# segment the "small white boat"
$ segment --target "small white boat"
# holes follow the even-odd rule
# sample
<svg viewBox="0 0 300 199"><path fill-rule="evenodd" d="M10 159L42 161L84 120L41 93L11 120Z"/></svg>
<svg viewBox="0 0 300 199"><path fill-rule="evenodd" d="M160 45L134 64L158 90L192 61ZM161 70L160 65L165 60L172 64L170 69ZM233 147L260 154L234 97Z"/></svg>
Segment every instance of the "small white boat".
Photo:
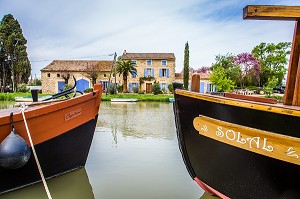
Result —
<svg viewBox="0 0 300 199"><path fill-rule="evenodd" d="M131 98L113 98L112 97L111 102L137 102L138 100L139 99Z"/></svg>

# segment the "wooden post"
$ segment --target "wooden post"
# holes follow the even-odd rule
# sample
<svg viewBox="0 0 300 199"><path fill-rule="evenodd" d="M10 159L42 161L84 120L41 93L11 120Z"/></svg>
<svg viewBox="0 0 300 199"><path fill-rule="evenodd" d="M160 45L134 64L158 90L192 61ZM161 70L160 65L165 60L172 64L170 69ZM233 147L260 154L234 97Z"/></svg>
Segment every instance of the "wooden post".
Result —
<svg viewBox="0 0 300 199"><path fill-rule="evenodd" d="M296 21L295 26L293 39L289 65L287 78L286 89L284 97L284 105L291 105L300 106L300 64L299 60L300 48L300 6L274 6L268 5L270 6L248 6L243 9L243 19L250 19L273 20L281 20Z"/></svg>
<svg viewBox="0 0 300 199"><path fill-rule="evenodd" d="M200 90L200 74L193 74L192 76L191 87L191 91L195 92L199 92Z"/></svg>
<svg viewBox="0 0 300 199"><path fill-rule="evenodd" d="M295 24L295 27L293 39L289 65L287 78L285 95L284 96L284 102L282 102L286 105L299 105L299 100L300 98L298 96L300 87L299 86L300 68L298 67L299 63L300 42L300 24L298 20Z"/></svg>

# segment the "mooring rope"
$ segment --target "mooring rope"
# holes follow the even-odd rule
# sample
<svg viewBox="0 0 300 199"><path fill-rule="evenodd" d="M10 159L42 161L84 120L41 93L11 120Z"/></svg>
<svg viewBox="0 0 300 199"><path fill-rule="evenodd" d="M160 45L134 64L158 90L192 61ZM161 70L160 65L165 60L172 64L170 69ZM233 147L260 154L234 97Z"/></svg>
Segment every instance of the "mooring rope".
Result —
<svg viewBox="0 0 300 199"><path fill-rule="evenodd" d="M52 199L50 192L47 185L46 181L44 177L43 172L40 165L36 152L34 146L29 129L27 123L24 111L28 107L24 105L26 104L22 104L21 108L20 109L23 116L23 118L27 133L30 143L34 156L36 163L38 167L39 172L44 186L46 192L49 199Z"/></svg>

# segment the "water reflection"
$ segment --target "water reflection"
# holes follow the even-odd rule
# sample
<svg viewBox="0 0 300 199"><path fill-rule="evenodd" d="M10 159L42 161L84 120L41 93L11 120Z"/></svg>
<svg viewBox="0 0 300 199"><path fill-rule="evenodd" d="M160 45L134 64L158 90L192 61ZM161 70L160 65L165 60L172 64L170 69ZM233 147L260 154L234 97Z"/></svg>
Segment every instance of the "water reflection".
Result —
<svg viewBox="0 0 300 199"><path fill-rule="evenodd" d="M117 138L116 136L119 131L124 137L129 137L143 138L150 137L154 138L173 139L175 135L174 131L170 131L170 129L174 129L174 118L172 110L172 104L170 103L149 102L127 103L119 103L101 102L100 114L98 120L97 126L103 128L107 128L111 130L113 136L116 143L117 143Z"/></svg>
<svg viewBox="0 0 300 199"><path fill-rule="evenodd" d="M94 196L90 182L88 177L85 168L82 168L58 177L52 178L54 179L47 180L47 182L52 198L57 199L65 199L69 198L76 199L83 199L81 198L90 199L94 199ZM42 199L47 197L45 190L42 183L38 183L12 192L4 194L0 196L1 199L22 199L26 198L35 199Z"/></svg>
<svg viewBox="0 0 300 199"><path fill-rule="evenodd" d="M68 198L76 199L79 198L114 199L118 198L127 199L180 199L184 198L195 199L199 199L203 192L196 183L192 180L187 171L184 164L178 147L175 128L173 112L171 103L151 103L147 102L129 103L119 103L101 102L100 112L94 137L86 165L86 169L81 169L47 181L52 195L53 199ZM1 195L0 199L15 198L30 198L34 199L47 198L43 185L41 183L12 192Z"/></svg>
<svg viewBox="0 0 300 199"><path fill-rule="evenodd" d="M0 109L3 109L14 108L16 104L15 103L14 101L1 101L0 105Z"/></svg>
<svg viewBox="0 0 300 199"><path fill-rule="evenodd" d="M117 103L101 102L100 112L94 138L86 167L95 197L101 199L114 199L118 198L127 199L180 199L185 198L194 199L198 199L203 192L196 183L192 180L187 171L183 162L178 146L175 128L173 111L171 103L151 103L147 102L129 103Z"/></svg>

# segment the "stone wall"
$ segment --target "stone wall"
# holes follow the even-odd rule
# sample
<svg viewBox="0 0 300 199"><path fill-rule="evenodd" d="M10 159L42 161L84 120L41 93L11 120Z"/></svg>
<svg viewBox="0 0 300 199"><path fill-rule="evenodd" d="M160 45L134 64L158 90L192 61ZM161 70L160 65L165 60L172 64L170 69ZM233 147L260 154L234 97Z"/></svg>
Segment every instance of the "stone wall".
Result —
<svg viewBox="0 0 300 199"><path fill-rule="evenodd" d="M147 61L146 59L144 60L136 60L137 77L133 78L132 79L132 75L129 75L128 80L128 85L131 83L136 83L138 84L140 89L145 92L146 90L146 84L149 83L153 84L154 82L155 81L161 83L172 84L173 81L174 83L175 77L175 61L173 60L167 60L167 62L166 66L163 66L162 64L162 60L152 60L151 59L152 63L151 65L147 65ZM149 68L154 69L154 79L150 81L146 81L141 85L139 85L139 81L140 77L144 77L144 72L145 68ZM160 77L160 69L169 69L169 77Z"/></svg>

